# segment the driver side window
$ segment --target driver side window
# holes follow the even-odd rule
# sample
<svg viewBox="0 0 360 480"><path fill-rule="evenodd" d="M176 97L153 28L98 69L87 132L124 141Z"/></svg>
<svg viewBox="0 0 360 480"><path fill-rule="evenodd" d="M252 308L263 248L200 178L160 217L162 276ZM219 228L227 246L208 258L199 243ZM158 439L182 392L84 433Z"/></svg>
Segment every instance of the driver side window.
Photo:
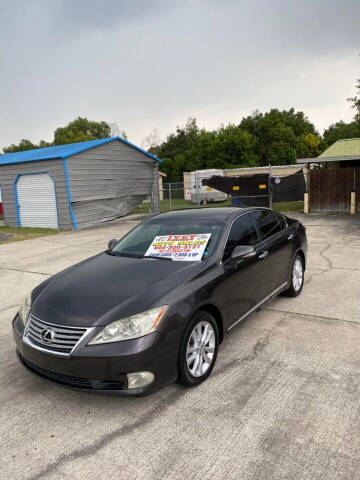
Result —
<svg viewBox="0 0 360 480"><path fill-rule="evenodd" d="M259 237L252 218L250 214L246 214L237 218L233 223L230 230L226 245L224 250L223 261L225 261L229 259L235 247L239 245L253 246L260 241Z"/></svg>

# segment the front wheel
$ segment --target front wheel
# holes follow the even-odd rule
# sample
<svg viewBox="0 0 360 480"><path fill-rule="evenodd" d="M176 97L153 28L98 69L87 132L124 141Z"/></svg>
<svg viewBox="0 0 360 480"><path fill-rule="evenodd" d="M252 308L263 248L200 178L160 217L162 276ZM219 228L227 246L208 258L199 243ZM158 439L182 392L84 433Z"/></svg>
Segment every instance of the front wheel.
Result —
<svg viewBox="0 0 360 480"><path fill-rule="evenodd" d="M291 282L290 286L284 293L288 296L295 297L300 294L303 287L304 279L304 265L302 257L298 253L294 260L291 273Z"/></svg>
<svg viewBox="0 0 360 480"><path fill-rule="evenodd" d="M182 342L179 354L179 382L187 386L197 386L207 379L213 369L217 356L219 340L219 333L217 323L211 314L205 311L199 311L192 320L186 330Z"/></svg>

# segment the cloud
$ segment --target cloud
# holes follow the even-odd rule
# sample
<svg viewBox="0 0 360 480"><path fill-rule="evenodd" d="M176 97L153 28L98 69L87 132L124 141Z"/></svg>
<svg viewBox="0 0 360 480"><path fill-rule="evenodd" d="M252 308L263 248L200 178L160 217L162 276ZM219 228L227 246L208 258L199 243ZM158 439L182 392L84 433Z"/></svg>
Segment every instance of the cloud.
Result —
<svg viewBox="0 0 360 480"><path fill-rule="evenodd" d="M242 116L256 109L265 110L274 107L303 109L320 130L338 119L348 120L354 115L345 99L354 94L355 79L359 76L359 57L360 35L357 23L360 16L360 1L344 0L340 7L334 0L300 1L260 0L252 2L241 0L182 0L136 0L130 1L108 0L6 1L0 1L1 15L0 26L1 71L0 86L1 119L0 148L25 137L37 142L41 137L50 140L54 129L80 115L99 120L116 121L137 144L155 127L165 136L190 116L196 116L202 125L213 129L221 123L239 122Z"/></svg>

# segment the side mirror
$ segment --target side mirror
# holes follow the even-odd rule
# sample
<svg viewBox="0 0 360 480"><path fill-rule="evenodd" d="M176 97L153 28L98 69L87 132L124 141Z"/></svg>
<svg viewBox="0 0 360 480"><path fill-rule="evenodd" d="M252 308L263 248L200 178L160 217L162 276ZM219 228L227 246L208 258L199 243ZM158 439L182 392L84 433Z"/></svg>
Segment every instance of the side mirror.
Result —
<svg viewBox="0 0 360 480"><path fill-rule="evenodd" d="M235 247L232 253L231 258L231 265L235 267L241 259L244 259L254 257L256 254L255 248L252 246L244 246L240 245Z"/></svg>
<svg viewBox="0 0 360 480"><path fill-rule="evenodd" d="M116 239L111 239L108 243L108 249L111 250L115 247L118 242L118 240Z"/></svg>

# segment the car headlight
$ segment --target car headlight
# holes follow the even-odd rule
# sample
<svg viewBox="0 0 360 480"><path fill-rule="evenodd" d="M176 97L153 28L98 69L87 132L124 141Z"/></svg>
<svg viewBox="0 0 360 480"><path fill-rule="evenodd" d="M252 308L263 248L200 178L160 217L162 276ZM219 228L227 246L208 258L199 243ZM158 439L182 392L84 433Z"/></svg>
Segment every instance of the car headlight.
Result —
<svg viewBox="0 0 360 480"><path fill-rule="evenodd" d="M26 325L30 311L31 307L32 299L32 292L29 292L23 300L23 301L19 309L19 315L24 325Z"/></svg>
<svg viewBox="0 0 360 480"><path fill-rule="evenodd" d="M98 344L115 342L138 338L149 334L153 332L166 312L167 306L162 306L145 312L121 319L109 324L95 337L88 344Z"/></svg>

